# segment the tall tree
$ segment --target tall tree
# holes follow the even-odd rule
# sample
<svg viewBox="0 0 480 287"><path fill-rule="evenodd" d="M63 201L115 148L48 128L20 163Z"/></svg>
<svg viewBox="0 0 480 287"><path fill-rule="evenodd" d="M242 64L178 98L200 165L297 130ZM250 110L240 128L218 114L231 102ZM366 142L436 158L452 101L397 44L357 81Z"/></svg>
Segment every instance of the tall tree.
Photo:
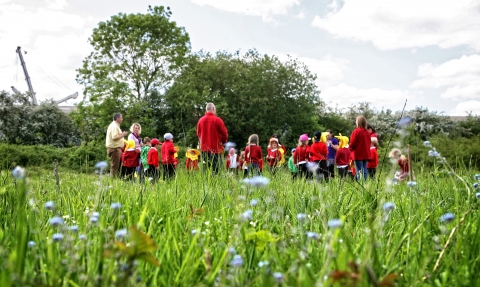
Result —
<svg viewBox="0 0 480 287"><path fill-rule="evenodd" d="M319 92L315 83L316 76L309 71L306 65L295 59L290 58L283 62L275 56L261 55L252 49L242 56L239 52L232 54L220 51L215 55L202 52L192 55L183 71L166 94L165 101L168 108L167 127L173 132L179 133L187 145L196 145L197 139L195 133L196 121L205 113L205 104L210 101L216 104L218 114L224 121L229 131L229 138L243 146L246 142L249 135L254 133L259 134L261 142L265 144L273 133L281 134L281 140L290 145L295 145L299 135L303 133L311 133L318 128L317 119L317 109L320 103Z"/></svg>

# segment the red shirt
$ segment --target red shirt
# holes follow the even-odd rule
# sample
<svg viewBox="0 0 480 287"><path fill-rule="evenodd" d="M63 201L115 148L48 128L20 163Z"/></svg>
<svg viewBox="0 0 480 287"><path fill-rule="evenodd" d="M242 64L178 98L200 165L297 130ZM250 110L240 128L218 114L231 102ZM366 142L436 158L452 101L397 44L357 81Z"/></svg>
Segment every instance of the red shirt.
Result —
<svg viewBox="0 0 480 287"><path fill-rule="evenodd" d="M200 141L201 150L204 152L208 152L218 154L223 152L223 144L228 141L228 132L222 119L211 112L207 112L202 118L200 118L197 124L197 130L196 128L197 135Z"/></svg>
<svg viewBox="0 0 480 287"><path fill-rule="evenodd" d="M370 134L367 129L361 128L356 128L351 135L350 143L349 148L350 150L355 152L355 160L368 160L371 158L370 151L371 143L371 139Z"/></svg>
<svg viewBox="0 0 480 287"><path fill-rule="evenodd" d="M310 160L312 161L316 161L327 160L328 149L325 143L321 142L316 142L312 144L310 148Z"/></svg>
<svg viewBox="0 0 480 287"><path fill-rule="evenodd" d="M258 164L262 157L262 149L258 146L254 144L247 146L245 150L245 159L247 163L256 163Z"/></svg>
<svg viewBox="0 0 480 287"><path fill-rule="evenodd" d="M347 148L339 148L337 151L335 161L336 165L339 166L349 165L350 163L351 157L351 153L349 149Z"/></svg>
<svg viewBox="0 0 480 287"><path fill-rule="evenodd" d="M281 160L282 156L282 155L279 149L271 150L269 147L268 152L267 159L268 165L272 167L277 165L277 163Z"/></svg>
<svg viewBox="0 0 480 287"><path fill-rule="evenodd" d="M310 146L308 145L304 146L298 146L295 151L293 155L294 157L294 164L296 164L303 161L308 161L309 158Z"/></svg>
<svg viewBox="0 0 480 287"><path fill-rule="evenodd" d="M137 167L139 164L139 153L137 149L132 149L134 150L126 150L122 155L122 162L123 166L128 167Z"/></svg>
<svg viewBox="0 0 480 287"><path fill-rule="evenodd" d="M401 167L402 173L408 173L409 171L409 163L407 157L403 162L400 158L398 161L398 165Z"/></svg>
<svg viewBox="0 0 480 287"><path fill-rule="evenodd" d="M147 158L147 163L156 167L157 169L159 166L159 160L158 151L155 147L151 147L148 153Z"/></svg>
<svg viewBox="0 0 480 287"><path fill-rule="evenodd" d="M162 163L165 164L175 164L176 162L174 155L176 153L173 142L169 141L166 140L162 145L161 149L162 159Z"/></svg>
<svg viewBox="0 0 480 287"><path fill-rule="evenodd" d="M371 147L370 150L371 154L371 158L367 163L367 168L377 168L378 164L378 153L376 148L375 147Z"/></svg>

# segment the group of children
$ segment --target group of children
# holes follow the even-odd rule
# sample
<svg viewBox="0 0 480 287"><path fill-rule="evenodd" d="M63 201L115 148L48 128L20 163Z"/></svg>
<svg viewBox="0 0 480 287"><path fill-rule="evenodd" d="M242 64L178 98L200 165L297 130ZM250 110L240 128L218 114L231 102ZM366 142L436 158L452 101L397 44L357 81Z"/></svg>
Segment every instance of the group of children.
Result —
<svg viewBox="0 0 480 287"><path fill-rule="evenodd" d="M156 138L151 139L146 136L136 147L134 139L130 139L125 142L124 151L122 155L122 161L121 176L129 180L134 180L136 176L140 178L141 183L146 177L151 181L158 181L160 174L159 165L160 167L159 153L160 151L162 157L163 175L163 180L169 180L175 176L175 170L178 163L178 149L174 147L173 140L173 135L169 133L164 134L164 142L162 143Z"/></svg>

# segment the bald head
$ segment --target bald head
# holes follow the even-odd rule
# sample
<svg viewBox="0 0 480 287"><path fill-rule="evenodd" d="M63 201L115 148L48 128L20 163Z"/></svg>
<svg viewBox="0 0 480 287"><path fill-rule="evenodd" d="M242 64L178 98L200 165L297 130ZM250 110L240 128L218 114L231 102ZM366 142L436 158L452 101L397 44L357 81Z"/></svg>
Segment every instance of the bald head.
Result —
<svg viewBox="0 0 480 287"><path fill-rule="evenodd" d="M216 109L214 104L212 103L207 103L206 107L206 111L208 112L212 112L212 113L216 114Z"/></svg>

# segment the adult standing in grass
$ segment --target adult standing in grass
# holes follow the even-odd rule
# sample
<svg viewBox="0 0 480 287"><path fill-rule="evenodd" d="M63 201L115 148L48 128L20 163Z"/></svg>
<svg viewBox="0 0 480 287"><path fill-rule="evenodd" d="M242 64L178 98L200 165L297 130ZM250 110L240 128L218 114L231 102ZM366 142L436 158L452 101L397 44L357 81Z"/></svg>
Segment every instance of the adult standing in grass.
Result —
<svg viewBox="0 0 480 287"><path fill-rule="evenodd" d="M371 139L370 134L367 129L367 122L366 118L362 114L356 118L356 124L357 128L353 132L350 139L350 143L349 148L354 154L354 161L357 175L357 179L360 179L360 175L362 174L365 181L368 177L368 173L367 164L371 157L370 149L371 145Z"/></svg>
<svg viewBox="0 0 480 287"><path fill-rule="evenodd" d="M106 143L107 153L110 158L110 163L111 167L110 169L110 173L113 177L117 176L120 168L121 159L122 153L122 149L124 146L124 137L129 133L125 131L122 133L120 126L123 121L122 113L115 113L113 117L113 122L109 126L107 130L106 137Z"/></svg>
<svg viewBox="0 0 480 287"><path fill-rule="evenodd" d="M222 119L216 115L216 106L212 103L207 103L205 115L198 121L196 130L202 154L203 159L206 163L206 167L212 170L214 174L218 174L220 155L223 151L223 146L228 140L228 132Z"/></svg>
<svg viewBox="0 0 480 287"><path fill-rule="evenodd" d="M328 153L327 156L326 166L328 170L328 177L334 178L335 170L335 163L336 153L339 147L339 142L337 138L336 139L333 132L330 128L325 131L328 132L326 136L327 140Z"/></svg>

